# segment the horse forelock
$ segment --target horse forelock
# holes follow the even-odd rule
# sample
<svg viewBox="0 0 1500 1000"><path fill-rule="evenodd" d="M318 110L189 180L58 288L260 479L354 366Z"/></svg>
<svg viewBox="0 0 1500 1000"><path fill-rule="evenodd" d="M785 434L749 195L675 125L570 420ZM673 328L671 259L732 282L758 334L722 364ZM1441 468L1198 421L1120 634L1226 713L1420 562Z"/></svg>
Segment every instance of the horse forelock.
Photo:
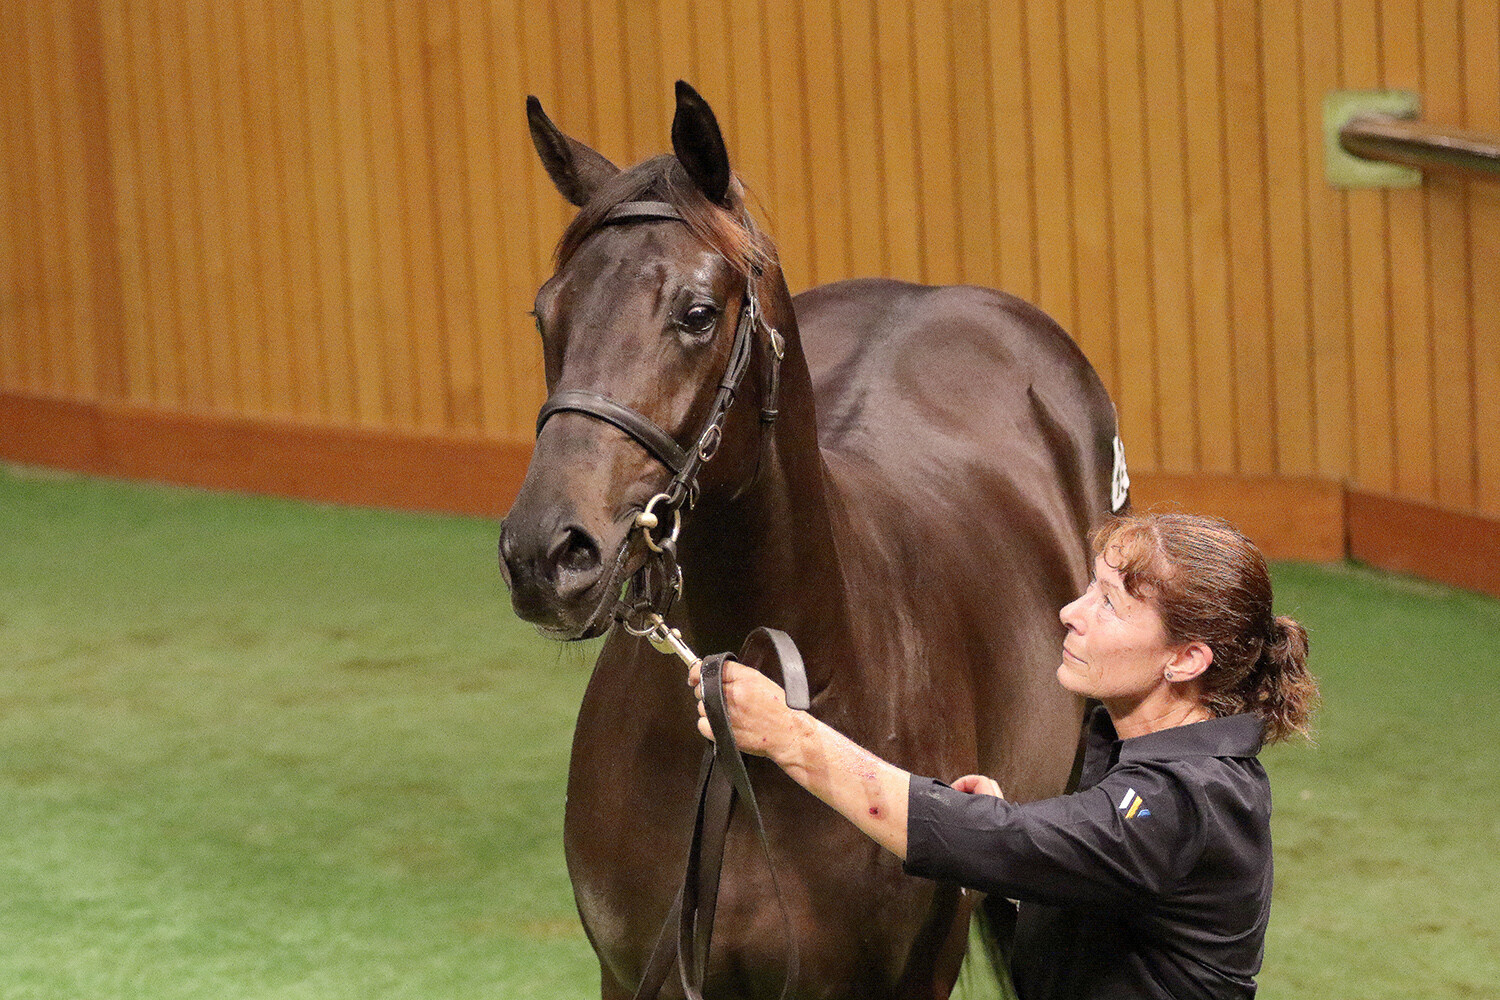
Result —
<svg viewBox="0 0 1500 1000"><path fill-rule="evenodd" d="M718 206L702 194L673 155L661 155L621 173L604 184L574 218L559 241L555 254L557 269L563 269L590 235L599 229L609 212L621 203L650 200L671 204L698 238L746 277L763 272L775 259L775 250L768 237L757 227L745 207L745 189L737 177L732 177L729 190L730 207Z"/></svg>

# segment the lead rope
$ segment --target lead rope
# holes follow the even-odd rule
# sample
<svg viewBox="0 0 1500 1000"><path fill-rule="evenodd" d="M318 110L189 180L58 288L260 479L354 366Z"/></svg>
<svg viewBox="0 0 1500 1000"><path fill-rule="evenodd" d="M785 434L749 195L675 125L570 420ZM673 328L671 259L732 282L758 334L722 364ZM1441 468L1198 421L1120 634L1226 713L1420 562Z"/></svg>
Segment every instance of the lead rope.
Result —
<svg viewBox="0 0 1500 1000"><path fill-rule="evenodd" d="M706 714L716 741L706 750L700 770L698 805L684 880L646 966L635 1000L655 1000L676 956L686 1000L703 1000L724 848L736 797L744 802L753 821L782 919L788 948L787 968L781 998L789 997L798 977L799 959L790 911L777 877L770 843L744 761L735 741L724 698L722 672L727 652L698 659L678 632L658 616L654 616L653 630L646 636L655 648L700 668ZM759 627L748 635L737 659L753 666L769 656L779 661L788 707L805 712L811 707L803 659L788 635L778 630ZM678 925L675 942L670 932L674 922Z"/></svg>

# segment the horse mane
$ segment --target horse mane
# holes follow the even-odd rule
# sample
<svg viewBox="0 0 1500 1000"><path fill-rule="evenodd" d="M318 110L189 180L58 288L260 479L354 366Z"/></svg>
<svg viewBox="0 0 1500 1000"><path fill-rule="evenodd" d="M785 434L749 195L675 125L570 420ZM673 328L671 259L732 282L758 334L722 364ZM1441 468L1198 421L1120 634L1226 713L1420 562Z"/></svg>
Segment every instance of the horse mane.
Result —
<svg viewBox="0 0 1500 1000"><path fill-rule="evenodd" d="M736 176L731 176L728 208L711 202L699 189L674 155L659 155L607 180L575 217L559 241L555 254L557 267L562 269L613 208L625 202L650 200L663 201L675 207L694 234L746 277L761 273L775 261L775 248L767 236L757 227L746 208L745 188Z"/></svg>

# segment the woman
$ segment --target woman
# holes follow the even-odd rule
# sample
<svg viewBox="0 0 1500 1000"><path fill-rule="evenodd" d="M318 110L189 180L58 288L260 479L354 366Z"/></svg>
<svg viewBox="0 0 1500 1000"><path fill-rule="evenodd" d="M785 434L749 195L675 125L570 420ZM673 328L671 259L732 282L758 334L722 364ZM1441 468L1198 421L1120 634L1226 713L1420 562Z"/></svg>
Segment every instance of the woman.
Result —
<svg viewBox="0 0 1500 1000"><path fill-rule="evenodd" d="M1257 754L1261 745L1306 732L1318 689L1306 666L1307 634L1293 619L1273 614L1271 587L1263 555L1243 535L1222 520L1174 513L1116 518L1095 535L1095 577L1084 594L1059 612L1066 631L1057 677L1063 687L1100 703L1086 722L1086 748L1079 792L1029 804L1008 803L992 779L972 774L948 784L910 774L868 753L810 715L788 710L780 687L749 667L726 663L723 679L730 718L740 749L766 757L900 858L910 874L951 881L1020 903L1010 973L1022 1000L1050 997L1249 997L1255 992L1271 898L1270 790ZM697 668L689 674L703 710ZM700 717L699 730L711 738L708 720Z"/></svg>

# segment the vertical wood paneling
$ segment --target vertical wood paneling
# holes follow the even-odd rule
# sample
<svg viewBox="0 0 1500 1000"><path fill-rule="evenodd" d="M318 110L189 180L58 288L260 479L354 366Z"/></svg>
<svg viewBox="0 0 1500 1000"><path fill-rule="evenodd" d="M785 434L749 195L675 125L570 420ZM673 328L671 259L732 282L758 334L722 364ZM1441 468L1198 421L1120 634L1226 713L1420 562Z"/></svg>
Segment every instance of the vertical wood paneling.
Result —
<svg viewBox="0 0 1500 1000"><path fill-rule="evenodd" d="M1352 327L1359 333L1353 356L1355 451L1355 481L1378 492L1390 492L1395 484L1392 412L1390 402L1390 284L1387 264L1386 225L1389 196L1384 190L1350 190L1345 196L1345 223L1348 235L1348 275ZM1380 28L1378 12L1369 4L1345 4L1342 9L1341 51L1344 55L1344 89L1377 89L1383 85L1380 64Z"/></svg>
<svg viewBox="0 0 1500 1000"><path fill-rule="evenodd" d="M1060 11L1055 5L1028 4L1023 23L1027 72L1033 80L1057 81L1048 86L1030 88L1028 113L1031 124L1031 161L1034 211L1037 219L1035 252L1037 285L1034 301L1067 329L1075 326L1072 243L1074 238L1068 150L1069 120L1066 105L1066 87L1058 85L1066 80L1062 47Z"/></svg>
<svg viewBox="0 0 1500 1000"><path fill-rule="evenodd" d="M423 50L425 6L392 1L388 7L390 18L389 48L394 65L393 96L400 163L401 220L404 245L403 275L409 293L407 322L412 346L412 369L409 380L416 404L416 427L424 431L437 431L449 425L452 404L448 381L448 347L444 339L432 154L432 110L429 98L429 70Z"/></svg>
<svg viewBox="0 0 1500 1000"><path fill-rule="evenodd" d="M1431 288L1426 271L1424 244L1428 231L1428 195L1417 197L1392 197L1388 200L1391 350L1391 400L1394 435L1396 493L1415 498L1430 497L1434 473L1432 423L1432 378L1429 329ZM1418 0L1386 0L1381 9L1384 86L1422 93L1422 44Z"/></svg>
<svg viewBox="0 0 1500 1000"><path fill-rule="evenodd" d="M1023 10L1013 4L991 4L989 12L989 64L992 106L992 147L995 151L995 204L998 287L1032 301L1038 296L1035 263L1037 220L1033 198L1032 175L1031 122Z"/></svg>
<svg viewBox="0 0 1500 1000"><path fill-rule="evenodd" d="M380 376L386 424L396 427L417 427L417 394L414 387L414 332L410 320L403 212L401 161L402 149L389 13L386 3L369 4L361 21L367 86L366 109L369 125L367 160L371 166L377 266L377 322L369 332L377 344L372 348L382 360Z"/></svg>
<svg viewBox="0 0 1500 1000"><path fill-rule="evenodd" d="M1190 298L1187 275L1188 255L1181 58L1183 54L1181 26L1171 0L1144 0L1144 23L1153 26L1150 40L1143 47L1143 71L1146 107L1147 194L1150 241L1148 271L1152 297L1155 332L1153 347L1153 375L1158 385L1156 418L1163 429L1178 429L1158 434L1160 461L1170 469L1193 465L1197 431L1193 368L1191 363Z"/></svg>
<svg viewBox="0 0 1500 1000"><path fill-rule="evenodd" d="M992 287L999 283L993 252L996 230L993 208L993 150L986 139L992 128L989 75L987 62L988 42L985 5L977 0L956 0L952 5L949 43L951 47L950 83L956 193L959 281Z"/></svg>
<svg viewBox="0 0 1500 1000"><path fill-rule="evenodd" d="M1116 268L1115 321L1118 366L1114 392L1123 439L1131 462L1145 469L1156 469L1161 462L1156 415L1156 387L1153 368L1152 301L1147 263L1150 257L1145 134L1145 102L1141 69L1143 40L1137 4L1120 11L1105 38L1105 72L1109 126L1106 139L1110 152L1109 175Z"/></svg>
<svg viewBox="0 0 1500 1000"><path fill-rule="evenodd" d="M1432 375L1431 403L1433 480L1424 499L1440 499L1445 503L1468 510L1474 505L1473 361L1467 321L1469 272L1455 252L1465 248L1468 213L1466 184L1460 179L1433 177L1429 194L1428 231L1422 240L1431 295L1427 335ZM1465 119L1462 67L1455 54L1462 54L1459 0L1423 0L1420 9L1424 87L1424 114L1432 120L1462 123Z"/></svg>
<svg viewBox="0 0 1500 1000"><path fill-rule="evenodd" d="M205 268L217 296L222 296L224 313L230 326L221 360L232 380L231 393L217 403L235 412L256 412L264 409L264 366L257 336L261 321L257 230L246 149L247 137L243 93L244 82L240 43L240 18L229 5L202 5L208 20L200 42L211 67L209 78L197 91L200 101L212 100L212 127L200 134L201 141L212 141L222 185L217 216L211 215L204 221L211 251Z"/></svg>
<svg viewBox="0 0 1500 1000"><path fill-rule="evenodd" d="M306 166L311 198L311 247L316 267L311 306L316 310L319 353L323 368L324 411L330 422L349 424L355 418L355 366L352 359L346 248L350 241L345 221L344 184L340 169L340 147L337 98L340 90L336 75L331 8L322 4L303 7L301 58L303 70L302 94L306 112Z"/></svg>
<svg viewBox="0 0 1500 1000"><path fill-rule="evenodd" d="M907 280L920 280L923 269L920 177L917 159L914 87L914 70L911 57L911 29L907 10L904 5L876 3L875 33L877 48L878 109L880 120L880 148L884 169L883 203L886 234L886 274Z"/></svg>
<svg viewBox="0 0 1500 1000"><path fill-rule="evenodd" d="M53 308L49 304L68 294L67 281L69 268L62 215L64 204L57 186L63 173L55 118L60 111L53 90L57 61L51 37L50 11L46 7L34 5L27 7L24 30L27 41L28 88L32 113L32 149L35 162L33 201L37 217L38 242L30 249L37 256L40 339L33 376L38 387L57 394L65 391L71 359L72 311Z"/></svg>
<svg viewBox="0 0 1500 1000"><path fill-rule="evenodd" d="M1323 183L1319 102L1329 89L1404 88L1420 92L1427 120L1500 133L1500 11L1492 0L1219 0L1081 4L1052 0L802 0L786 3L715 0L311 0L202 4L184 0L0 0L0 100L0 389L184 411L525 441L542 391L539 346L526 313L570 212L535 161L522 105L535 92L558 124L624 166L668 149L674 79L690 79L718 110L734 162L777 240L792 288L858 275L997 285L1037 302L1070 329L1114 392L1132 462L1138 469L1348 477L1357 487L1500 514L1500 194L1491 186L1435 177L1415 191L1336 191Z"/></svg>
<svg viewBox="0 0 1500 1000"><path fill-rule="evenodd" d="M1302 477L1313 472L1313 405L1311 393L1307 303L1307 224L1305 200L1309 177L1301 139L1310 125L1304 108L1318 106L1320 95L1304 98L1299 4L1265 4L1261 11L1261 58L1265 113L1268 252L1267 265L1270 312L1270 389L1274 397L1273 472Z"/></svg>
<svg viewBox="0 0 1500 1000"><path fill-rule="evenodd" d="M782 9L769 3L761 8L768 86L765 92L765 104L771 111L773 126L769 132L769 149L773 165L770 191L775 235L782 254L782 265L789 285L795 293L813 285L817 264L814 256L808 159L806 94L800 66L803 57L800 16L796 8Z"/></svg>
<svg viewBox="0 0 1500 1000"><path fill-rule="evenodd" d="M848 199L847 231L848 275L888 274L888 259L884 250L886 230L882 217L884 195L881 151L877 53L874 31L874 8L869 0L836 3L834 10L843 68L841 140L845 152L842 183ZM973 138L974 142L988 146L983 132Z"/></svg>
<svg viewBox="0 0 1500 1000"><path fill-rule="evenodd" d="M83 267L87 289L89 323L91 370L81 373L76 398L115 401L124 395L124 320L119 261L121 245L116 221L117 185L110 142L110 123L111 97L107 85L101 21L97 7L90 3L59 10L59 17L67 19L69 36L75 45L73 78L68 85L77 101L77 118L68 123L68 131L77 137L77 165L72 168L82 189L82 216L86 231Z"/></svg>
<svg viewBox="0 0 1500 1000"><path fill-rule="evenodd" d="M147 324L147 294L139 176L139 148L134 139L138 117L133 84L129 71L129 38L122 4L103 4L99 7L101 60L104 86L114 96L109 105L110 148L115 184L115 209L119 247L122 311L121 350L124 372L121 382L121 398L147 401L150 382L147 354L140 333ZM16 159L7 155L8 164L14 165Z"/></svg>
<svg viewBox="0 0 1500 1000"><path fill-rule="evenodd" d="M1120 269L1115 259L1110 210L1108 120L1103 57L1104 17L1096 4L1063 5L1063 31L1067 52L1067 112L1072 123L1068 153L1072 176L1074 229L1071 244L1075 279L1073 320L1069 329L1113 394L1117 384L1116 329L1114 323L1114 287Z"/></svg>
<svg viewBox="0 0 1500 1000"><path fill-rule="evenodd" d="M472 220L466 192L470 184L467 169L458 28L455 10L446 1L431 4L423 26L423 66L428 79L430 136L433 218L436 256L434 264L438 285L437 314L444 366L438 374L445 387L447 410L444 426L466 434L477 432L482 418L475 332Z"/></svg>
<svg viewBox="0 0 1500 1000"><path fill-rule="evenodd" d="M0 284L0 347L0 384L19 391L26 385L21 370L22 337L19 306L22 275L21 201L18 195L17 180L22 160L16 149L19 115L13 111L0 117ZM25 66L24 50L18 48L15 32L0 33L0 100L7 109L15 109L13 82L18 71Z"/></svg>
<svg viewBox="0 0 1500 1000"><path fill-rule="evenodd" d="M810 272L810 281L817 283L852 274L850 258L851 236L849 224L851 190L845 179L846 143L843 119L842 70L837 39L837 5L829 0L810 0L804 4L803 26L806 39L802 54L802 75L806 81L807 115L803 127L807 137L809 186L813 194L809 207L815 268ZM868 202L857 207L856 211L869 212Z"/></svg>
<svg viewBox="0 0 1500 1000"><path fill-rule="evenodd" d="M648 2L621 2L624 31L620 40L625 52L624 113L630 127L631 143L627 160L631 163L638 162L669 148L669 128L673 98L669 90L664 92L661 81L661 55L655 6ZM795 80L801 78L793 63L788 76Z"/></svg>
<svg viewBox="0 0 1500 1000"><path fill-rule="evenodd" d="M139 175L141 194L138 204L142 210L143 264L148 276L147 326L139 332L150 362L150 400L170 407L182 405L181 357L176 307L179 274L172 239L172 193L162 134L165 127L160 73L161 61L159 42L154 26L159 11L154 0L138 0L127 9L127 24L133 89L136 96L136 134L139 145ZM282 362L278 370L290 373L289 367Z"/></svg>
<svg viewBox="0 0 1500 1000"><path fill-rule="evenodd" d="M1270 316L1266 259L1267 229L1265 130L1262 91L1258 4L1243 0L1227 0L1223 7L1220 57L1223 62L1226 135L1225 158L1226 188L1235 194L1229 201L1227 254L1229 263L1228 300L1234 363L1232 383L1235 411L1235 471L1262 474L1274 472L1274 404L1269 345Z"/></svg>
<svg viewBox="0 0 1500 1000"><path fill-rule="evenodd" d="M198 154L199 137L191 125L189 106L196 82L188 70L183 6L174 0L157 3L154 20L156 32L154 56L160 99L163 188L167 201L171 253L169 282L175 293L171 308L176 327L174 340L180 398L185 409L202 410L209 406L216 373L208 352L207 296L203 278L202 201L197 197L203 164Z"/></svg>
<svg viewBox="0 0 1500 1000"><path fill-rule="evenodd" d="M1234 397L1212 373L1232 371L1226 258L1221 251L1227 238L1224 174L1225 139L1220 64L1217 58L1205 58L1195 50L1218 53L1221 34L1218 16L1212 4L1183 5L1181 33L1186 43L1183 73L1186 155L1183 169L1187 198L1187 265L1191 294L1192 390L1197 412L1196 461L1204 471L1234 472Z"/></svg>
<svg viewBox="0 0 1500 1000"><path fill-rule="evenodd" d="M356 4L335 3L329 12L330 53L334 90L330 96L333 118L327 140L336 144L337 167L342 189L342 221L346 235L342 255L346 273L345 298L338 311L347 325L345 364L352 391L350 421L365 426L381 426L386 415L382 355L379 343L381 317L372 171L370 161L370 116L366 101L369 77L365 63L368 54L363 45L360 28L362 13Z"/></svg>
<svg viewBox="0 0 1500 1000"><path fill-rule="evenodd" d="M1343 220L1343 196L1331 186L1318 182L1318 170L1323 158L1322 129L1308 127L1302 137L1302 157L1308 163L1308 242L1305 255L1312 343L1312 369L1314 418L1314 467L1324 476L1341 480L1353 473L1353 446L1350 331L1348 286L1342 262L1348 258L1348 247ZM1302 11L1302 44L1306 101L1310 114L1315 113L1323 94L1340 88L1339 0L1304 0Z"/></svg>
<svg viewBox="0 0 1500 1000"><path fill-rule="evenodd" d="M239 37L242 70L244 139L247 157L252 237L255 241L253 269L255 292L261 327L254 332L262 412L281 417L296 416L295 395L307 373L291 368L291 339L284 206L281 188L279 122L290 111L277 98L271 25L272 5L264 1L244 5Z"/></svg>
<svg viewBox="0 0 1500 1000"><path fill-rule="evenodd" d="M57 295L54 308L64 314L69 329L68 366L57 383L59 394L75 397L93 392L99 380L94 331L101 321L95 314L92 253L88 229L90 204L88 186L93 175L78 166L86 162L87 148L82 128L78 127L86 119L85 104L79 88L81 62L71 9L64 6L48 5L51 38L52 118L59 158L54 192L63 233L65 286Z"/></svg>
<svg viewBox="0 0 1500 1000"><path fill-rule="evenodd" d="M195 44L177 46L186 60L185 75L191 80L186 113L196 159L191 179L196 199L193 206L197 224L193 234L197 245L194 279L197 284L199 312L209 382L205 389L206 407L232 411L241 405L240 376L235 360L235 343L229 261L232 250L226 208L228 197L226 178L229 157L219 135L218 116L223 103L215 68L219 40L215 38L208 5L190 4L183 6L182 37L196 40Z"/></svg>
<svg viewBox="0 0 1500 1000"><path fill-rule="evenodd" d="M664 124L670 121L675 83L678 79L701 82L699 69L702 62L698 55L692 0L658 0L654 15L658 38L657 79L648 85L663 96L664 104L662 110Z"/></svg>
<svg viewBox="0 0 1500 1000"><path fill-rule="evenodd" d="M921 281L937 284L950 284L959 280L957 202L952 103L950 83L949 5L943 2L913 5L911 25L916 137L916 162L920 201Z"/></svg>
<svg viewBox="0 0 1500 1000"><path fill-rule="evenodd" d="M472 316L478 397L473 430L476 434L487 426L508 424L510 401L506 340L523 330L517 328L522 310L514 307L505 279L501 256L506 252L501 230L500 199L514 196L515 185L506 187L496 140L498 131L494 81L496 77L491 41L495 36L495 25L488 9L479 16L462 16L463 10L455 9L462 91L464 154L471 244L472 289L468 306Z"/></svg>
<svg viewBox="0 0 1500 1000"><path fill-rule="evenodd" d="M1495 262L1500 261L1500 185L1478 182L1470 184L1468 195L1469 227L1466 259L1470 297L1469 335L1473 346L1476 506L1483 513L1500 516L1500 281L1496 281ZM1477 130L1500 129L1500 18L1489 4L1465 5L1462 31L1465 55L1464 76L1468 127Z"/></svg>

